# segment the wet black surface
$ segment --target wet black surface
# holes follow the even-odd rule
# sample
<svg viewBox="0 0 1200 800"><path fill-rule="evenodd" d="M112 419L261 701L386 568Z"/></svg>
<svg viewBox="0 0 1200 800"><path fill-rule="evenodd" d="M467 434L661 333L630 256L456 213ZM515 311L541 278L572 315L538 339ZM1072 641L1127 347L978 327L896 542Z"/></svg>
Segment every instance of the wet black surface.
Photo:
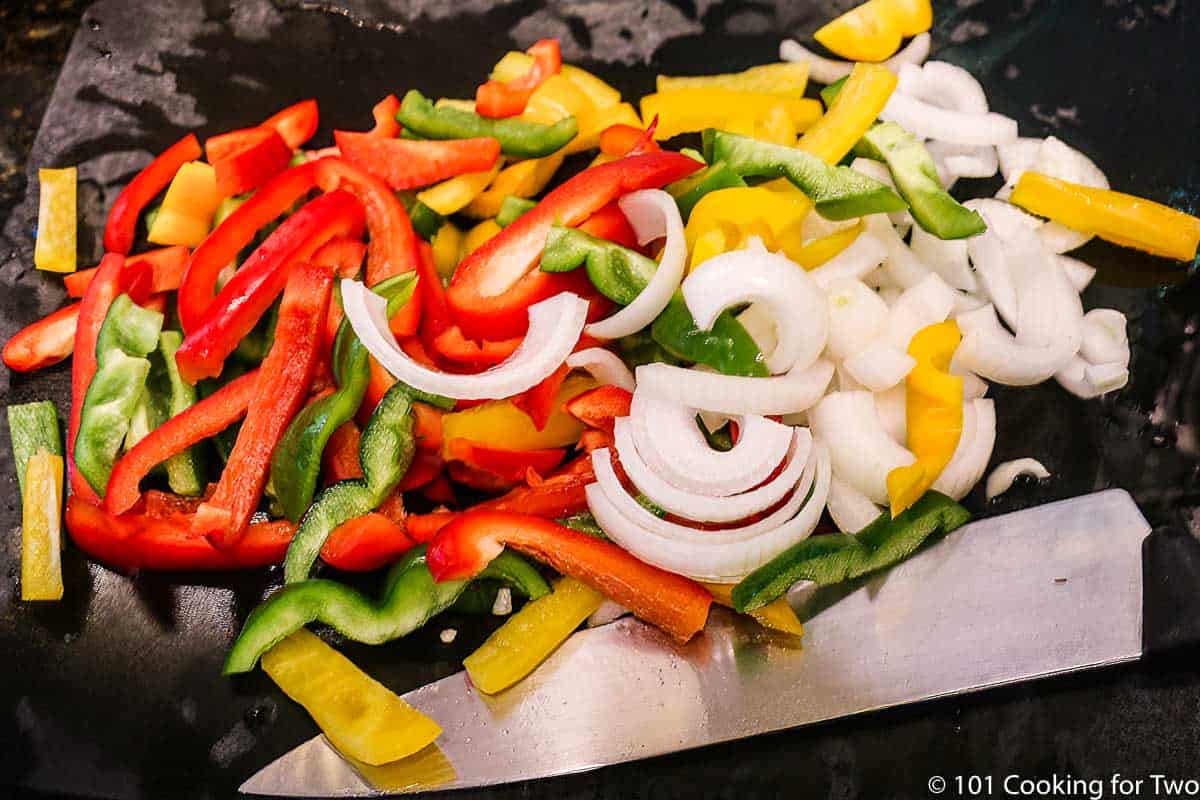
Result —
<svg viewBox="0 0 1200 800"><path fill-rule="evenodd" d="M362 0L338 11L265 2L146 3L104 0L79 19L77 3L5 8L0 133L0 339L62 302L61 283L30 268L37 193L24 194L23 168L80 164L83 231L96 231L119 186L155 153L192 128L202 135L255 122L286 103L312 95L321 99L323 141L334 127L366 128L371 105L386 92L418 86L431 95L466 96L502 51L545 35L563 36L565 57L596 67L628 94L649 91L656 71L714 72L771 60L781 37L809 33L835 3L725 3L708 0L646 0L529 2ZM18 557L16 482L7 448L0 448L3 538L0 547L0 789L113 797L231 797L242 779L314 733L310 721L259 673L232 681L219 677L220 660L240 621L279 576L276 572L215 577L113 574L69 550L65 557L67 600L55 607L33 607L14 602ZM917 706L577 776L456 796L511 798L927 797L932 775L1146 776L1200 777L1200 677L1194 648L1133 665ZM939 4L936 55L969 67L983 80L994 109L1018 118L1024 136L1055 133L1094 157L1117 187L1200 211L1200 59L1200 14L1184 0L960 2ZM1163 641L1190 641L1194 574L1182 570L1195 555L1200 489L1196 353L1199 282L1160 263L1097 243L1078 254L1102 270L1084 305L1116 307L1130 315L1134 352L1132 384L1113 398L1084 403L1055 387L995 391L1000 426L995 461L1033 454L1055 474L1041 484L1019 486L987 508L973 495L973 510L995 514L1114 485L1131 490L1154 525L1175 527L1147 559ZM445 620L462 632L451 646L438 642L439 625L388 647L346 647L351 658L399 692L450 673L486 632L463 619ZM0 371L0 391L6 403L51 396L65 408L66 368L28 378ZM49 105L46 97L67 37L80 27ZM81 260L99 257L97 237L81 233ZM29 152L29 137L44 109L41 131Z"/></svg>

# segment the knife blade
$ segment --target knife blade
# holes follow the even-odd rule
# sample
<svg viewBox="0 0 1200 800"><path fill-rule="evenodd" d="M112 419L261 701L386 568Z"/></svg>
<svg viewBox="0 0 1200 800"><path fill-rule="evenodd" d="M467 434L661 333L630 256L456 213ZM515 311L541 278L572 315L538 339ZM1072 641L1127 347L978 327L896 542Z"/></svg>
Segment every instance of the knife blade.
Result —
<svg viewBox="0 0 1200 800"><path fill-rule="evenodd" d="M242 793L295 797L322 796L352 797L476 787L566 774L924 700L1137 659L1141 654L1142 594L1141 544L1151 528L1126 491L1110 490L972 523L887 572L848 586L795 590L790 599L805 623L803 646L767 636L750 620L715 608L705 633L681 647L633 618L576 634L522 683L493 698L474 690L461 672L406 694L404 699L443 725L440 740L415 757L383 767L350 764L319 735L278 759L242 785Z"/></svg>

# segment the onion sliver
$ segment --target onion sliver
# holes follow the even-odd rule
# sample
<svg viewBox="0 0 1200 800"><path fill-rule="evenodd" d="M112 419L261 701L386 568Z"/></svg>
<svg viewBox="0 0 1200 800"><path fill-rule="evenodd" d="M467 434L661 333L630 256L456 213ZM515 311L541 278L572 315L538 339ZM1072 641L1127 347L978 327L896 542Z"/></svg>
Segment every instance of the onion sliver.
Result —
<svg viewBox="0 0 1200 800"><path fill-rule="evenodd" d="M764 304L757 303L749 305L746 309L736 316L737 320L755 342L761 353L767 356L773 352L778 343L774 321L770 308Z"/></svg>
<svg viewBox="0 0 1200 800"><path fill-rule="evenodd" d="M902 239L886 216L882 215L870 215L864 218L866 229L865 234L875 237L884 245L887 255L883 263L883 270L900 288L907 289L919 283L929 275L930 271L912 252Z"/></svg>
<svg viewBox="0 0 1200 800"><path fill-rule="evenodd" d="M995 147L988 145L961 145L943 142L931 141L925 146L936 163L941 164L947 173L954 177L987 178L996 174L999 168L999 164Z"/></svg>
<svg viewBox="0 0 1200 800"><path fill-rule="evenodd" d="M1065 389L1072 394L1083 399L1091 399L1121 388L1127 384L1129 376L1127 363L1111 362L1093 365L1079 357L1074 357L1065 367L1055 374L1056 381Z"/></svg>
<svg viewBox="0 0 1200 800"><path fill-rule="evenodd" d="M1095 277L1097 269L1077 259L1062 255L1056 255L1055 258L1063 269L1068 279L1078 292L1082 293Z"/></svg>
<svg viewBox="0 0 1200 800"><path fill-rule="evenodd" d="M950 110L972 114L985 114L990 109L982 86L972 74L961 67L942 61L929 61L919 68L914 66L901 66L898 91Z"/></svg>
<svg viewBox="0 0 1200 800"><path fill-rule="evenodd" d="M1073 340L1065 338L1056 346L1028 346L1020 344L1001 326L992 305L959 315L957 321L965 335L954 355L952 365L971 371L985 378L1004 384L1018 386L1034 385L1051 377L1070 362L1078 345L1078 333Z"/></svg>
<svg viewBox="0 0 1200 800"><path fill-rule="evenodd" d="M1079 353L1085 360L1092 364L1114 362L1129 364L1130 352L1126 327L1127 323L1125 315L1113 309L1093 309L1083 316L1081 343Z"/></svg>
<svg viewBox="0 0 1200 800"><path fill-rule="evenodd" d="M772 374L785 372L795 367L806 368L817 359L824 348L828 332L828 311L825 295L804 269L783 255L752 246L744 249L723 253L707 260L692 270L682 285L682 295L698 329L710 329L722 311L729 307L746 303L762 304L771 310L774 321L777 343L766 363Z"/></svg>
<svg viewBox="0 0 1200 800"><path fill-rule="evenodd" d="M945 321L954 310L957 302L957 293L952 289L936 274L930 273L924 280L903 292L889 309L887 342L906 353L911 337L924 327Z"/></svg>
<svg viewBox="0 0 1200 800"><path fill-rule="evenodd" d="M512 396L533 387L557 369L570 354L582 332L589 304L576 294L564 292L529 307L529 329L517 350L505 361L479 374L450 374L431 369L414 361L397 344L389 329L385 299L366 288L361 282L347 279L341 282L341 293L346 316L360 341L385 369L399 380L416 389L456 399L494 399Z"/></svg>
<svg viewBox="0 0 1200 800"><path fill-rule="evenodd" d="M845 249L807 274L822 288L828 289L833 282L844 279L859 279L869 274L879 266L888 255L888 251L877 237L863 232Z"/></svg>
<svg viewBox="0 0 1200 800"><path fill-rule="evenodd" d="M698 522L727 523L748 517L774 505L785 498L798 482L809 456L812 444L811 434L804 428L794 429L790 448L781 473L767 482L747 492L718 498L681 489L660 477L640 456L633 439L631 423L626 419L617 419L615 429L615 446L623 469L635 487L650 500L666 511L680 517Z"/></svg>
<svg viewBox="0 0 1200 800"><path fill-rule="evenodd" d="M866 349L879 338L887 328L889 309L881 297L860 280L843 278L828 284L827 291L830 323L826 349L830 356L839 361L849 358Z"/></svg>
<svg viewBox="0 0 1200 800"><path fill-rule="evenodd" d="M626 306L605 319L587 326L586 332L598 338L615 339L636 333L652 323L667 305L683 277L687 259L687 251L682 220L675 200L664 191L657 189L647 189L629 193L619 201L619 206L631 224L642 245L665 236L666 240L656 271L644 289Z"/></svg>
<svg viewBox="0 0 1200 800"><path fill-rule="evenodd" d="M871 392L881 392L899 384L916 365L916 360L902 349L885 344L881 344L869 348L845 361L843 366L852 378Z"/></svg>
<svg viewBox="0 0 1200 800"><path fill-rule="evenodd" d="M1010 324L1016 324L1016 291L1002 242L997 234L990 229L981 234L967 240L968 253L978 278L991 303Z"/></svg>
<svg viewBox="0 0 1200 800"><path fill-rule="evenodd" d="M831 84L850 74L855 63L826 58L814 53L794 40L786 39L779 46L779 56L781 61L804 62L809 63L810 77L815 83ZM905 64L920 64L928 57L931 46L931 37L929 33L921 33L913 38L905 47L882 64L896 73Z"/></svg>
<svg viewBox="0 0 1200 800"><path fill-rule="evenodd" d="M886 391L875 394L874 399L879 420L884 429L897 443L902 444L906 443L907 424L906 413L907 389L906 385L898 385Z"/></svg>
<svg viewBox="0 0 1200 800"><path fill-rule="evenodd" d="M776 415L795 413L809 409L821 399L833 376L835 366L826 359L819 359L805 370L793 370L782 375L762 378L724 375L659 363L640 366L636 371L639 392L650 392L666 399L692 407L729 415L749 414Z"/></svg>
<svg viewBox="0 0 1200 800"><path fill-rule="evenodd" d="M566 360L568 368L585 370L600 384L617 386L632 392L636 386L633 374L622 360L612 352L602 347L592 347L572 353Z"/></svg>
<svg viewBox="0 0 1200 800"><path fill-rule="evenodd" d="M913 454L896 442L884 429L877 412L873 394L863 391L829 393L810 413L810 423L814 436L828 447L833 467L841 477L874 502L881 505L887 502L886 476L892 469L910 464L915 460Z"/></svg>
<svg viewBox="0 0 1200 800"><path fill-rule="evenodd" d="M987 478L985 489L985 495L988 502L1009 490L1018 476L1029 475L1041 480L1050 477L1050 473L1042 463L1032 458L1021 458L1004 462L994 468Z"/></svg>
<svg viewBox="0 0 1200 800"><path fill-rule="evenodd" d="M880 513L880 508L873 503L863 494L849 484L841 480L834 474L832 478L826 504L829 514L840 531L849 534L856 533L876 519Z"/></svg>
<svg viewBox="0 0 1200 800"><path fill-rule="evenodd" d="M955 240L943 240L926 231L919 226L915 226L912 231L910 249L916 258L936 273L953 288L968 292L975 292L978 288L978 281L970 266L968 254L968 241L963 239Z"/></svg>
<svg viewBox="0 0 1200 800"><path fill-rule="evenodd" d="M978 483L985 471L995 443L996 425L994 402L990 399L979 398L963 403L963 426L958 445L950 461L935 481L932 488L956 500L960 500Z"/></svg>
<svg viewBox="0 0 1200 800"><path fill-rule="evenodd" d="M1018 136L1016 120L994 113L966 113L945 109L903 94L893 93L878 117L885 121L894 122L920 138L933 139L964 145L999 145L1016 140Z"/></svg>

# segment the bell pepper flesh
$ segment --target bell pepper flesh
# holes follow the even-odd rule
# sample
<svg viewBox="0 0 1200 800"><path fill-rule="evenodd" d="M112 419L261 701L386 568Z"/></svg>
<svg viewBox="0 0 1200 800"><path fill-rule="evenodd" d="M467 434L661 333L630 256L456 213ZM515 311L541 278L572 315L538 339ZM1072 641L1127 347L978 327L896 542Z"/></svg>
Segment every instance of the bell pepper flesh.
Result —
<svg viewBox="0 0 1200 800"><path fill-rule="evenodd" d="M566 403L565 411L589 427L613 433L616 418L629 416L633 396L626 388L610 385L604 385L578 395Z"/></svg>
<svg viewBox="0 0 1200 800"><path fill-rule="evenodd" d="M513 404L528 415L538 430L544 429L558 405L558 395L570 370L564 362L557 369L536 385L523 393L512 398Z"/></svg>
<svg viewBox="0 0 1200 800"><path fill-rule="evenodd" d="M703 587L688 578L648 565L617 546L536 516L475 509L463 514L440 531L429 546L426 559L436 581L471 578L508 545L548 564L561 573L585 582L681 642L685 642L704 627L712 597Z"/></svg>
<svg viewBox="0 0 1200 800"><path fill-rule="evenodd" d="M77 261L77 171L74 166L60 169L39 169L39 203L37 233L34 256L35 267L40 270L63 273L75 272Z"/></svg>
<svg viewBox="0 0 1200 800"><path fill-rule="evenodd" d="M865 228L861 222L855 225L803 244L800 236L785 235L777 243L781 250L787 257L807 270L812 270L839 254L853 243Z"/></svg>
<svg viewBox="0 0 1200 800"><path fill-rule="evenodd" d="M400 100L393 94L389 94L372 108L372 114L374 121L374 126L370 133L375 136L389 138L394 138L400 134L401 127L395 118L400 106Z"/></svg>
<svg viewBox="0 0 1200 800"><path fill-rule="evenodd" d="M533 59L530 69L519 76L507 81L489 80L478 88L476 95L476 109L483 117L498 118L516 116L523 112L532 94L546 79L560 71L562 64L559 42L554 39L542 39L531 46L526 53Z"/></svg>
<svg viewBox="0 0 1200 800"><path fill-rule="evenodd" d="M660 141L685 133L701 131L708 128L720 128L737 118L761 119L775 106L782 105L797 130L805 130L820 118L822 111L819 101L806 98L783 97L775 94L712 88L693 89L689 88L656 93L643 97L640 105L642 118L648 120L658 117L659 122L654 137Z"/></svg>
<svg viewBox="0 0 1200 800"><path fill-rule="evenodd" d="M710 193L722 189L746 186L745 180L721 161L705 168L691 176L666 187L666 191L674 197L679 208L681 216L685 223L689 220L692 212L701 199Z"/></svg>
<svg viewBox="0 0 1200 800"><path fill-rule="evenodd" d="M657 270L657 264L652 260L634 251L576 229L555 225L549 232L539 265L543 272L558 273L570 271L583 266L593 286L608 299L622 305L630 304L646 286Z"/></svg>
<svg viewBox="0 0 1200 800"><path fill-rule="evenodd" d="M464 439L480 446L513 450L534 450L565 447L574 444L584 426L564 410L565 404L575 397L595 387L595 381L589 377L574 375L566 379L557 393L552 411L545 425L540 430L531 418L510 400L491 401L465 410L445 414L442 418L443 440ZM450 454L444 451L443 455L450 459Z"/></svg>
<svg viewBox="0 0 1200 800"><path fill-rule="evenodd" d="M799 232L804 218L812 209L811 201L792 186L785 184L785 189L779 190L765 186L727 188L710 192L702 197L692 210L685 228L685 235L692 257L689 268L693 269L705 259L701 255L711 256L717 253L703 254L697 252L696 242L711 230L719 228L729 234L727 244L733 247L744 246L751 236L758 236L769 249L777 249L780 241L792 231Z"/></svg>
<svg viewBox="0 0 1200 800"><path fill-rule="evenodd" d="M406 130L428 139L461 139L481 137L490 137L498 140L505 155L520 158L541 158L560 150L575 137L578 127L575 118L565 118L551 125L546 125L514 118L490 119L474 112L447 106L436 106L417 90L410 90L403 99L397 118Z"/></svg>
<svg viewBox="0 0 1200 800"><path fill-rule="evenodd" d="M104 233L104 247L106 252L126 255L132 247L136 234L137 221L141 213L153 198L170 184L181 167L200 158L202 154L201 146L195 135L189 133L157 157L145 168L121 191L109 212Z"/></svg>
<svg viewBox="0 0 1200 800"><path fill-rule="evenodd" d="M183 414L197 403L197 392L194 386L184 381L178 370L175 355L182 341L182 335L176 331L164 331L160 334L158 353L154 354L166 374L168 395L166 399L168 419L173 419ZM187 496L200 496L207 487L206 450L194 445L184 450L172 453L164 461L169 487L177 494Z"/></svg>
<svg viewBox="0 0 1200 800"><path fill-rule="evenodd" d="M25 491L25 475L29 458L41 451L54 455L62 456L63 450L56 405L50 401L35 401L30 403L9 405L6 410L14 466L21 494Z"/></svg>
<svg viewBox="0 0 1200 800"><path fill-rule="evenodd" d="M562 151L565 156L598 148L604 131L614 126L625 126L642 129L643 125L642 120L637 111L630 103L623 102L607 107L594 107L583 113L579 120L579 133Z"/></svg>
<svg viewBox="0 0 1200 800"><path fill-rule="evenodd" d="M597 108L607 108L619 104L621 97L620 92L593 74L577 66L565 63L561 65L560 74L575 85ZM490 73L490 79L501 81L510 81L528 72L533 63L533 57L524 52L510 51L503 56Z"/></svg>
<svg viewBox="0 0 1200 800"><path fill-rule="evenodd" d="M5 344L3 350L3 362L11 369L18 372L32 372L65 360L73 351L76 329L81 303L74 303L30 324L16 333Z"/></svg>
<svg viewBox="0 0 1200 800"><path fill-rule="evenodd" d="M858 63L853 68L841 90L822 118L806 131L796 144L797 148L816 156L829 164L837 164L869 130L895 89L898 79L894 73L881 65Z"/></svg>
<svg viewBox="0 0 1200 800"><path fill-rule="evenodd" d="M526 159L504 167L484 190L476 195L462 210L469 216L480 219L494 218L498 215L505 200L511 197L532 198L542 191L562 164L563 156L557 153L540 159Z"/></svg>
<svg viewBox="0 0 1200 800"><path fill-rule="evenodd" d="M932 10L929 0L869 0L843 14L816 31L813 36L819 43L838 55L854 61L867 62L880 62L895 54L903 37L910 36L929 30L932 24Z"/></svg>
<svg viewBox="0 0 1200 800"><path fill-rule="evenodd" d="M63 488L63 457L42 448L27 458L22 491L21 600L26 601L60 601L64 592L61 563L61 543Z"/></svg>
<svg viewBox="0 0 1200 800"><path fill-rule="evenodd" d="M417 195L418 201L444 217L458 212L467 206L482 193L485 189L499 174L501 166L498 160L480 170L462 174L424 190Z"/></svg>
<svg viewBox="0 0 1200 800"><path fill-rule="evenodd" d="M1012 203L1034 214L1048 218L1075 230L1096 235L1105 240L1167 258L1188 261L1195 259L1200 241L1200 218L1146 199L1123 193L1075 184L1028 170L1019 179L1010 199Z"/></svg>
<svg viewBox="0 0 1200 800"><path fill-rule="evenodd" d="M776 94L787 97L803 97L809 74L808 64L804 62L785 62L755 66L740 72L712 75L677 77L658 75L656 81L656 90L660 93L683 89L715 89Z"/></svg>
<svg viewBox="0 0 1200 800"><path fill-rule="evenodd" d="M498 227L505 228L525 213L533 209L536 205L536 201L510 195L504 198L494 220ZM448 270L446 274L452 274L452 270ZM443 271L439 266L439 272Z"/></svg>
<svg viewBox="0 0 1200 800"><path fill-rule="evenodd" d="M795 612L788 603L785 597L781 597L762 607L747 613L764 628L794 636L801 636L803 632L802 626ZM732 591L735 585L725 584L701 583L712 594L715 601L722 605L733 609Z"/></svg>
<svg viewBox="0 0 1200 800"><path fill-rule="evenodd" d="M754 340L728 309L718 316L711 329L701 330L696 325L681 292L677 291L667 306L651 326L651 335L654 341L672 356L686 361L703 364L724 374L763 377L769 375L764 356Z"/></svg>
<svg viewBox="0 0 1200 800"><path fill-rule="evenodd" d="M369 133L335 131L334 138L344 160L382 179L396 191L427 186L462 174L488 171L497 162L500 152L499 142L491 137L445 141L396 139Z"/></svg>
<svg viewBox="0 0 1200 800"><path fill-rule="evenodd" d="M277 131L269 128L258 127L229 133L213 138L237 137L232 142L217 144L219 150L230 148L219 157L214 157L214 138L206 142L207 156L215 171L217 188L224 199L256 189L287 169L292 158L292 151Z"/></svg>
<svg viewBox="0 0 1200 800"><path fill-rule="evenodd" d="M163 245L183 245L194 247L202 242L209 232L217 207L224 198L218 186L215 169L210 165L196 160L182 165L172 179L147 237L151 243Z"/></svg>
<svg viewBox="0 0 1200 800"><path fill-rule="evenodd" d="M531 469L540 475L551 473L564 459L566 452L563 448L549 448L534 450L519 450L495 448L481 446L464 439L451 439L446 441L444 448L447 460L460 461L473 468L489 472L506 481L520 482L526 479L527 471Z"/></svg>
<svg viewBox="0 0 1200 800"><path fill-rule="evenodd" d="M149 265L151 273L151 281L150 292L157 293L179 290L189 258L189 249L181 244L157 249L126 257L126 264L131 268L143 263ZM64 276L64 283L68 296L74 298L81 298L95 274L97 268L89 268Z"/></svg>
<svg viewBox="0 0 1200 800"><path fill-rule="evenodd" d="M291 149L299 148L315 134L319 121L318 105L316 99L308 99L296 103L276 113L263 122L260 126L276 130Z"/></svg>

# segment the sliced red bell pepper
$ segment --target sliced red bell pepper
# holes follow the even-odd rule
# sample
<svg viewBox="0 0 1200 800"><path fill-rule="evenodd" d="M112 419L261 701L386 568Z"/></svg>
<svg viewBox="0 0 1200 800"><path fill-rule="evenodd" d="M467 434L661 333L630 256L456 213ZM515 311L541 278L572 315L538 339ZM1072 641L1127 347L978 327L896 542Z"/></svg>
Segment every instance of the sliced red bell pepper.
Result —
<svg viewBox="0 0 1200 800"><path fill-rule="evenodd" d="M564 363L548 376L536 385L523 393L514 397L512 401L515 406L526 413L539 431L544 429L555 409L554 402L570 368Z"/></svg>
<svg viewBox="0 0 1200 800"><path fill-rule="evenodd" d="M397 380L379 364L374 357L370 357L368 361L370 369L370 376L363 400L356 417L360 424L365 425L386 392Z"/></svg>
<svg viewBox="0 0 1200 800"><path fill-rule="evenodd" d="M443 412L434 406L415 401L412 405L413 420L413 436L418 449L437 451L441 448L443 439L442 422Z"/></svg>
<svg viewBox="0 0 1200 800"><path fill-rule="evenodd" d="M587 510L585 486L596 481L589 456L583 456L575 460L535 486L524 486L515 488L503 496L486 501L477 507L501 511L508 511L552 518L568 516Z"/></svg>
<svg viewBox="0 0 1200 800"><path fill-rule="evenodd" d="M256 189L287 169L292 156L292 150L274 128L260 126L230 132L208 139L205 144L208 161L214 167L218 191L226 198Z"/></svg>
<svg viewBox="0 0 1200 800"><path fill-rule="evenodd" d="M373 107L372 112L375 124L370 133L376 136L392 138L398 136L401 131L401 126L396 118L400 105L399 99L393 94L389 94Z"/></svg>
<svg viewBox="0 0 1200 800"><path fill-rule="evenodd" d="M120 193L109 212L104 233L105 252L126 255L131 249L135 239L138 219L142 211L155 196L169 185L182 165L201 158L202 152L199 142L194 134L190 133L162 153L132 179Z"/></svg>
<svg viewBox="0 0 1200 800"><path fill-rule="evenodd" d="M459 516L458 512L436 511L425 514L411 515L406 519L406 532L416 543L425 543L433 539L437 532Z"/></svg>
<svg viewBox="0 0 1200 800"><path fill-rule="evenodd" d="M425 559L435 580L467 579L479 573L506 545L547 563L559 572L585 582L681 642L686 642L704 627L713 597L704 587L690 579L645 563L616 545L536 516L503 512L473 510L462 515L440 530L428 547Z"/></svg>
<svg viewBox="0 0 1200 800"><path fill-rule="evenodd" d="M286 428L306 398L320 345L319 333L327 311L333 278L328 268L310 264L300 264L291 271L280 308L273 346L263 361L250 403L233 449L214 492L195 514L192 526L197 533L205 535L218 547L226 547L238 540L258 505L268 474L272 452Z"/></svg>
<svg viewBox="0 0 1200 800"><path fill-rule="evenodd" d="M296 149L302 146L315 134L319 121L318 105L316 99L307 99L294 104L276 113L262 123L261 127L272 128L279 133L290 149Z"/></svg>
<svg viewBox="0 0 1200 800"><path fill-rule="evenodd" d="M31 372L63 361L72 353L81 303L74 303L30 324L16 333L5 344L3 350L3 361L10 369L20 372Z"/></svg>
<svg viewBox="0 0 1200 800"><path fill-rule="evenodd" d="M597 449L613 447L614 439L612 435L604 431L596 429L591 429L583 432L576 444L576 449L581 452L586 453L590 453Z"/></svg>
<svg viewBox="0 0 1200 800"><path fill-rule="evenodd" d="M313 263L330 267L337 278L354 278L359 274L366 251L366 245L358 239L338 238L328 242L315 253L312 259ZM330 302L323 333L322 361L328 363L334 341L344 317L344 309L336 297Z"/></svg>
<svg viewBox="0 0 1200 800"><path fill-rule="evenodd" d="M110 477L104 500L105 507L111 514L122 514L133 508L141 497L138 485L156 465L200 442L215 435L243 417L255 393L259 374L257 370L234 379L209 396L171 418L145 436L132 448L117 460Z"/></svg>
<svg viewBox="0 0 1200 800"><path fill-rule="evenodd" d="M662 149L653 138L658 119L656 115L649 128L643 129L632 125L622 124L611 125L601 133L599 144L600 151L606 155L617 157L622 157L650 152L657 152Z"/></svg>
<svg viewBox="0 0 1200 800"><path fill-rule="evenodd" d="M189 258L189 249L181 244L157 249L126 257L126 270L144 263L150 267L150 291L154 293L173 291L179 289ZM98 269L94 267L65 275L63 280L69 297L81 298Z"/></svg>
<svg viewBox="0 0 1200 800"><path fill-rule="evenodd" d="M464 259L458 266L446 295L449 308L466 336L504 338L522 335L528 326L528 307L563 290L564 285L583 288L575 271L555 274L533 269L544 247L548 232L554 224L577 226L609 203L630 192L646 188L656 188L687 176L702 167L700 163L686 156L671 152L658 152L627 158L593 167L575 176L546 195L538 204ZM574 277L574 283L557 280Z"/></svg>
<svg viewBox="0 0 1200 800"><path fill-rule="evenodd" d="M452 326L443 331L433 339L432 346L435 353L447 360L468 368L472 371L480 371L503 362L521 345L522 337L493 341L487 340L475 341L465 338L459 326Z"/></svg>
<svg viewBox="0 0 1200 800"><path fill-rule="evenodd" d="M613 434L616 418L629 416L632 399L632 394L624 388L611 385L605 385L585 392L568 401L565 407L567 412L588 426Z"/></svg>
<svg viewBox="0 0 1200 800"><path fill-rule="evenodd" d="M565 448L551 448L532 450L510 450L483 446L465 439L458 438L447 441L446 452L448 458L462 463L477 470L488 472L510 483L516 483L524 481L528 469L532 469L540 475L548 474L561 463L566 453Z"/></svg>
<svg viewBox="0 0 1200 800"><path fill-rule="evenodd" d="M364 477L359 458L359 447L361 439L361 431L354 422L347 422L337 428L329 438L322 456L322 474L327 486L340 481Z"/></svg>
<svg viewBox="0 0 1200 800"><path fill-rule="evenodd" d="M219 375L227 356L235 350L239 341L246 336L283 290L295 265L310 259L316 250L330 240L339 237L356 237L361 235L363 224L362 207L352 194L336 191L311 201L280 225L254 252L225 286L204 315L199 326L189 331L176 355L177 364L182 376L190 382ZM327 268L324 273L332 280Z"/></svg>
<svg viewBox="0 0 1200 800"><path fill-rule="evenodd" d="M466 173L483 172L492 168L500 154L500 144L498 140L488 137L454 140L414 140L382 137L371 133L357 133L346 131L335 131L334 137L343 159L382 179L393 189L398 191L426 186Z"/></svg>
<svg viewBox="0 0 1200 800"><path fill-rule="evenodd" d="M507 491L520 483L520 478L512 479L503 477L491 471L478 468L458 460L446 463L446 475L454 482L478 491L493 494Z"/></svg>
<svg viewBox="0 0 1200 800"><path fill-rule="evenodd" d="M600 209L578 226L579 230L589 234L618 244L628 249L640 250L636 234L624 213L620 209L619 204L615 200Z"/></svg>
<svg viewBox="0 0 1200 800"><path fill-rule="evenodd" d="M456 494L453 486L446 475L440 475L428 484L421 488L421 493L425 498L431 502L446 505L452 504L456 502Z"/></svg>
<svg viewBox="0 0 1200 800"><path fill-rule="evenodd" d="M523 112L533 92L549 77L560 72L562 62L559 42L554 39L542 39L526 51L534 60L531 69L523 75L506 83L494 80L487 81L477 89L475 109L481 116L493 118L515 117Z"/></svg>
<svg viewBox="0 0 1200 800"><path fill-rule="evenodd" d="M349 520L333 530L322 547L321 554L322 559L339 569L350 571L371 571L391 563L414 546L415 542L407 535L403 527L382 514L373 512Z"/></svg>
<svg viewBox="0 0 1200 800"><path fill-rule="evenodd" d="M425 486L440 476L446 464L438 451L419 450L404 477L397 487L397 492L411 491Z"/></svg>

